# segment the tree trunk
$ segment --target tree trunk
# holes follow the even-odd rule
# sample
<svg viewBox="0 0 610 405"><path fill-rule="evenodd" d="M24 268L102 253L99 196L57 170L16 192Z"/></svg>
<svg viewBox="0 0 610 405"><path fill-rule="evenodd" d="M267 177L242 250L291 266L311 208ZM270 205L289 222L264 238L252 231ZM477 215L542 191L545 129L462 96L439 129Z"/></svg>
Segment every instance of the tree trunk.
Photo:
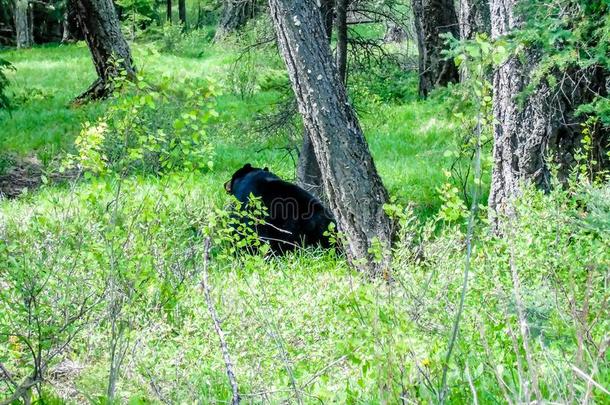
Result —
<svg viewBox="0 0 610 405"><path fill-rule="evenodd" d="M455 38L459 37L459 28L453 0L412 0L415 29L417 36L419 55L419 93L421 97L426 97L431 90L439 86L444 86L452 82L457 82L459 78L458 70L452 59L445 60L442 54L444 47L444 40L439 35L445 33L451 33Z"/></svg>
<svg viewBox="0 0 610 405"><path fill-rule="evenodd" d="M69 42L72 38L71 31L70 33L69 14L67 9L67 7L65 12L64 12L62 24L62 36L61 43L65 43Z"/></svg>
<svg viewBox="0 0 610 405"><path fill-rule="evenodd" d="M166 0L166 20L170 25L172 22L172 0Z"/></svg>
<svg viewBox="0 0 610 405"><path fill-rule="evenodd" d="M96 71L98 78L89 88L74 101L79 102L107 97L112 91L112 82L121 72L125 72L129 80L135 79L135 70L133 66L129 46L120 28L119 21L112 0L71 0L77 21L88 44Z"/></svg>
<svg viewBox="0 0 610 405"><path fill-rule="evenodd" d="M337 48L337 66L339 74L339 77L342 83L346 84L347 74L347 42L348 44L347 16L348 0L337 0L336 5L337 12L336 10Z"/></svg>
<svg viewBox="0 0 610 405"><path fill-rule="evenodd" d="M493 156L494 164L489 202L491 223L494 228L498 230L500 214L512 215L512 199L517 196L522 182L530 182L543 189L549 188L549 172L544 159L544 154L553 120L552 111L543 100L551 96L548 87L542 83L520 106L516 98L525 89L529 72L533 69L536 63L536 55L529 50L527 55L523 58L512 57L495 71L493 78L493 112L496 123L494 127L494 141ZM521 24L514 10L515 0L491 0L491 11L492 38L496 39L509 33Z"/></svg>
<svg viewBox="0 0 610 405"><path fill-rule="evenodd" d="M513 215L512 200L520 195L521 187L525 184L532 184L543 190L550 189L550 172L546 161L547 157L561 166L559 172L564 177L574 162L570 157L578 146L581 137L580 124L583 118L575 118L574 113L577 106L590 101L597 94L604 96L607 92L605 86L606 77L599 68L594 67L576 72L567 71L554 73L559 78L564 78L558 88L552 89L544 80L523 100L516 99L529 84L529 78L539 59L539 53L534 49L528 49L524 57L513 57L496 69L493 79L494 144L493 153L494 164L489 202L491 224L496 231L500 231L502 217ZM515 8L516 0L491 0L492 38L496 39L518 28L521 22ZM607 134L600 135L607 138Z"/></svg>
<svg viewBox="0 0 610 405"><path fill-rule="evenodd" d="M374 275L385 274L389 266L389 255L385 249L389 249L391 241L390 222L382 207L388 200L387 193L377 172L355 112L348 102L345 88L340 81L327 38L324 34L324 27L319 9L308 2L292 0L269 0L271 14L277 36L280 52L286 64L299 109L312 143L316 158L321 170L324 188L331 209L347 241L346 252L351 264ZM380 253L379 260L375 260L371 248Z"/></svg>
<svg viewBox="0 0 610 405"><path fill-rule="evenodd" d="M459 7L459 17L460 39L473 39L476 33L485 33L489 34L491 31L490 15L489 2L486 0L460 0Z"/></svg>
<svg viewBox="0 0 610 405"><path fill-rule="evenodd" d="M303 141L302 146L299 152L299 158L297 166L297 183L303 188L311 193L325 203L328 204L328 199L325 194L322 179L322 175L315 154L310 135L306 127L303 136Z"/></svg>
<svg viewBox="0 0 610 405"><path fill-rule="evenodd" d="M179 5L179 18L184 30L188 29L187 28L187 25L186 8L185 0L179 0L178 7Z"/></svg>
<svg viewBox="0 0 610 405"><path fill-rule="evenodd" d="M214 40L218 41L223 39L230 33L240 28L247 23L247 21L254 17L256 10L256 0L225 0L224 3L222 15L215 36Z"/></svg>
<svg viewBox="0 0 610 405"><path fill-rule="evenodd" d="M326 34L329 42L331 41L332 35L334 16L335 0L321 0L320 5L320 11L322 16L322 20L324 25Z"/></svg>
<svg viewBox="0 0 610 405"><path fill-rule="evenodd" d="M303 142L300 150L297 168L297 183L302 187L317 197L327 205L329 199L325 196L320 168L316 159L312 142L306 128L303 135ZM330 43L332 36L334 13L334 0L323 0L320 4L320 10L328 42Z"/></svg>
<svg viewBox="0 0 610 405"><path fill-rule="evenodd" d="M33 42L30 14L30 7L29 0L15 0L15 18L16 40L16 44L17 48L28 48L32 46Z"/></svg>

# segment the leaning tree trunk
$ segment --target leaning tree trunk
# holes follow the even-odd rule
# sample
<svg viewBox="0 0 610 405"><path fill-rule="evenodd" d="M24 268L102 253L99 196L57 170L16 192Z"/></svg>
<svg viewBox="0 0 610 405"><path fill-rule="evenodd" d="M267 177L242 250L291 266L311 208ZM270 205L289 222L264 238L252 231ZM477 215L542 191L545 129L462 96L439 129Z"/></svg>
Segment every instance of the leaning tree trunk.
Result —
<svg viewBox="0 0 610 405"><path fill-rule="evenodd" d="M305 127L302 146L299 153L299 158L297 166L297 181L299 185L313 194L321 200L327 203L329 199L325 196L320 168L317 161L309 133ZM322 0L320 4L320 10L324 27L328 42L330 43L332 35L334 14L334 0Z"/></svg>
<svg viewBox="0 0 610 405"><path fill-rule="evenodd" d="M29 0L15 0L15 4L14 8L15 12L15 18L16 42L17 48L28 48L32 46L33 42L32 31L31 27L32 23L30 17L30 7Z"/></svg>
<svg viewBox="0 0 610 405"><path fill-rule="evenodd" d="M417 34L417 38L419 54L419 93L421 97L426 97L431 90L439 86L444 86L452 82L457 82L459 78L458 70L452 59L446 59L442 54L444 48L444 41L439 34L450 33L455 37L459 37L459 28L453 0L412 0L412 4L414 15L415 30Z"/></svg>
<svg viewBox="0 0 610 405"><path fill-rule="evenodd" d="M387 193L377 172L367 144L354 111L348 102L345 88L339 79L337 69L332 59L331 49L325 35L320 11L313 0L269 0L271 14L277 36L280 52L286 64L300 112L311 139L316 158L320 166L324 187L330 207L340 228L347 240L346 252L351 263L358 268L376 275L388 269L389 255L384 253L379 261L375 261L371 248L389 249L391 241L390 222L382 207L388 200Z"/></svg>
<svg viewBox="0 0 610 405"><path fill-rule="evenodd" d="M476 33L485 33L489 34L491 31L489 0L459 0L459 17L460 39L473 39Z"/></svg>
<svg viewBox="0 0 610 405"><path fill-rule="evenodd" d="M135 70L133 66L129 46L122 33L117 15L112 0L70 0L79 26L83 33L89 47L98 78L89 88L74 101L79 102L107 97L112 92L113 81L121 72L125 72L127 78L131 80L135 79Z"/></svg>
<svg viewBox="0 0 610 405"><path fill-rule="evenodd" d="M256 10L256 0L224 0L224 4L221 18L217 28L214 40L219 41L226 37L229 34L245 25L248 21L254 17Z"/></svg>
<svg viewBox="0 0 610 405"><path fill-rule="evenodd" d="M578 127L583 118L577 118L574 113L577 106L590 101L596 95L606 96L606 76L600 68L593 67L576 72L571 70L554 72L556 79L564 78L559 86L553 88L544 80L526 96L526 100L517 100L529 84L529 78L539 59L539 52L535 49L527 49L525 57L512 57L495 70L493 81L494 146L493 151L494 164L489 202L491 224L494 229L501 232L502 217L513 215L513 200L520 195L523 185L532 184L542 190L550 189L550 173L547 158L560 165L560 175L568 172L574 161L571 157L582 135ZM516 0L491 0L492 39L496 39L511 32L521 25L519 14L515 11ZM608 137L603 132L601 137Z"/></svg>

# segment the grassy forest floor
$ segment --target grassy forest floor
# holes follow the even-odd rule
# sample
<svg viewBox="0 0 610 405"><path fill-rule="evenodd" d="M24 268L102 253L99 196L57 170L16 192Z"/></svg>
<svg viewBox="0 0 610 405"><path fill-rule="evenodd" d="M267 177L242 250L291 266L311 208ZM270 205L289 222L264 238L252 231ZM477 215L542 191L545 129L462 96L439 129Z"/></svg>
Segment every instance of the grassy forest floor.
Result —
<svg viewBox="0 0 610 405"><path fill-rule="evenodd" d="M455 92L444 90L424 101L417 99L417 76L412 72L389 68L353 69L349 88L379 171L394 201L394 215L401 228L394 257L395 282L389 284L364 278L349 269L343 259L332 252L302 251L280 258L233 254L226 229L228 199L222 185L245 162L267 167L287 179L294 179L294 151L301 133L297 119L293 129L261 130L289 93L282 63L273 48L256 49L244 55L242 43L231 41L190 52L166 51L157 42L132 43L135 63L149 83L168 83L169 103L155 99L147 115L132 114L135 103L124 106L113 100L73 107L69 102L93 81L95 73L85 44L52 45L2 53L17 69L11 75L14 111L0 113L0 172L7 172L15 162L28 158L41 162L44 174L58 169L68 154L79 157L78 136L85 122L102 123L109 112L118 109L113 129L145 117L155 122L154 111L180 119L185 111L171 99L190 101L189 90L214 87L217 96L206 99L206 108L217 112L205 117L205 169L166 171L162 176L136 170L124 177L87 174L84 179L58 184L48 182L15 200L0 200L0 252L6 259L0 296L0 337L0 360L20 381L30 373L32 361L28 345L41 348L38 356L49 367L41 395L49 401L106 403L109 369L119 360L117 400L127 403L225 403L231 396L219 344L199 284L205 264L204 235L212 235L214 242L209 268L213 302L219 311L243 400L247 403L428 403L437 401L445 364L444 360L462 284L464 233L463 203L459 186L447 179L466 128L453 113L463 103ZM578 208L568 197L574 190L544 195L531 191L518 210L522 213L507 241L496 239L485 230L485 213L479 217L471 280L456 350L447 374L450 403L524 401L538 397L561 402L586 396L602 400L610 379L603 343L608 329L606 281L610 254L607 223L608 188L587 186L579 204L592 204L597 216L577 216ZM584 301L590 306L587 319L575 323ZM594 385L575 374L573 364L596 381ZM522 290L516 289L511 269L518 269ZM520 332L524 315L530 326L529 334ZM100 157L89 152L85 164ZM0 385L0 398L11 389Z"/></svg>
<svg viewBox="0 0 610 405"><path fill-rule="evenodd" d="M274 88L261 91L259 82L282 72L281 60L269 50L250 54L244 62L236 62L242 55L240 45L209 47L197 58L158 53L151 45L134 46L134 59L142 71L149 77L167 76L176 78L211 79L221 90L215 108L220 116L210 132L216 152L215 170L205 175L217 178L219 192L224 181L245 162L266 166L288 178L294 178L294 162L283 148L299 147L298 133L291 137L283 130L279 134L260 131L261 114L272 111L282 100L283 93ZM444 182L443 169L448 169L453 161L444 154L455 142L456 125L452 120L452 101L441 95L426 101L418 101L416 95L416 76L410 72L405 78L400 99L382 100L395 94L383 94L385 77L376 78L377 89L366 88L359 79L357 90L365 95L356 94L362 123L379 170L390 192L405 203L411 201L424 216L429 216L439 210L440 202L436 188ZM105 103L92 103L76 108L69 103L94 80L95 74L86 45L81 43L77 45L50 46L5 53L5 57L13 63L17 70L11 78L19 106L11 113L1 112L0 148L4 153L11 152L24 156L33 154L47 163L64 151L73 149L73 142L85 121L93 121L104 113Z"/></svg>

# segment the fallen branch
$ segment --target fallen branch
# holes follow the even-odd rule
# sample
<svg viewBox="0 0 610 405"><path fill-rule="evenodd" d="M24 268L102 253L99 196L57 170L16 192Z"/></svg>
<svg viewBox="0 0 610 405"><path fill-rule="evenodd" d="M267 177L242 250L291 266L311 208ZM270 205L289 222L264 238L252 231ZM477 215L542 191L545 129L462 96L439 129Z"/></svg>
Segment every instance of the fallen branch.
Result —
<svg viewBox="0 0 610 405"><path fill-rule="evenodd" d="M219 318L211 298L210 289L208 278L209 253L211 245L210 238L206 237L204 244L204 257L203 272L201 284L205 297L209 313L213 321L215 330L220 340L220 346L225 364L228 378L232 389L233 396L231 404L235 405L239 404L240 400L237 381L235 375L232 362L229 353L223 330L222 330Z"/></svg>

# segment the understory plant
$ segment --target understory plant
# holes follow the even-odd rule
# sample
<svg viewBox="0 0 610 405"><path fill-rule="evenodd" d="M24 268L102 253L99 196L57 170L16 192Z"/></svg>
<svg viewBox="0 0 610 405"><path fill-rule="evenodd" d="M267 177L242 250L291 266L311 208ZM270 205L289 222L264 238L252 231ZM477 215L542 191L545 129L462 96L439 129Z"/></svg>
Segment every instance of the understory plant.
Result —
<svg viewBox="0 0 610 405"><path fill-rule="evenodd" d="M83 170L95 173L119 173L123 175L134 172L156 174L178 170L212 170L214 149L208 133L209 123L218 115L215 109L215 88L210 82L189 80L177 86L172 79L165 77L158 83L151 83L141 76L135 83L128 81L121 81L105 114L94 123L84 122L82 131L75 141L77 153L68 155L64 166L77 166Z"/></svg>

